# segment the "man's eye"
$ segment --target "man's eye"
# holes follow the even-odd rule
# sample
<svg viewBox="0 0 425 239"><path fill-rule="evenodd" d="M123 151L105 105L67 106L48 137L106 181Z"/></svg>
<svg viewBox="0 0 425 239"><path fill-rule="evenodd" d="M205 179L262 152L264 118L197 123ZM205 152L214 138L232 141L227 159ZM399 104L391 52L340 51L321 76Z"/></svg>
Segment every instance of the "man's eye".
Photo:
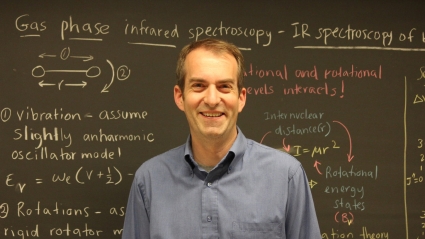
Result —
<svg viewBox="0 0 425 239"><path fill-rule="evenodd" d="M204 87L204 85L200 83L195 83L197 84L193 84L192 87L193 88L197 90L203 89Z"/></svg>
<svg viewBox="0 0 425 239"><path fill-rule="evenodd" d="M231 85L225 84L223 85L221 85L220 88L222 91L227 92L231 91L232 87Z"/></svg>

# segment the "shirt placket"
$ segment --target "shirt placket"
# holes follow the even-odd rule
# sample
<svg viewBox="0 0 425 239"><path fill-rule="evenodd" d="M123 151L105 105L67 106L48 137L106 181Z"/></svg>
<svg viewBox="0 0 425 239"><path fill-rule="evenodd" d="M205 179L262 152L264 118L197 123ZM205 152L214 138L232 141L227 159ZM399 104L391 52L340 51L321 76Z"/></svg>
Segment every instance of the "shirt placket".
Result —
<svg viewBox="0 0 425 239"><path fill-rule="evenodd" d="M205 239L219 238L218 229L218 198L216 186L217 186L217 181L213 182L209 182L205 181L202 191L202 238Z"/></svg>

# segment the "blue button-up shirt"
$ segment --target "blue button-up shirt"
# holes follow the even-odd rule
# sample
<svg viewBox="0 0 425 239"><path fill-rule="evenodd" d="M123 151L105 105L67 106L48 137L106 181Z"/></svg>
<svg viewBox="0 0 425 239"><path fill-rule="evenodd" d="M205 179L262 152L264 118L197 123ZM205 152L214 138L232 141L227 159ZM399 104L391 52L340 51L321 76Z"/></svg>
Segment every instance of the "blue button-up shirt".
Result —
<svg viewBox="0 0 425 239"><path fill-rule="evenodd" d="M238 136L228 153L210 173L205 172L194 160L190 144L190 136L185 144L153 158L147 161L137 170L131 189L126 212L123 234L122 239L136 239L161 238L165 239L220 238L258 238L317 239L321 238L311 193L305 173L299 161L288 154L268 147L246 138L238 128Z"/></svg>

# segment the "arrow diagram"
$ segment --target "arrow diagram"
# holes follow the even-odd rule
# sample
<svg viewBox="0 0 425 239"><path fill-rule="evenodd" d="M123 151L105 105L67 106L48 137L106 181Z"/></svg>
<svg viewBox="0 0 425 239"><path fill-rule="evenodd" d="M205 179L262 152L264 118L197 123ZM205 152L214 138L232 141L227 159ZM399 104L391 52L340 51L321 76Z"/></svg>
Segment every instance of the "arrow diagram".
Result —
<svg viewBox="0 0 425 239"><path fill-rule="evenodd" d="M349 148L349 153L347 154L348 162L352 162L351 161L354 157L354 155L352 155L352 143L351 136L349 132L349 131L345 125L338 121L332 121L339 124L342 126L343 126L347 133L349 140L349 144L350 150Z"/></svg>
<svg viewBox="0 0 425 239"><path fill-rule="evenodd" d="M98 77L101 73L101 69L97 66L93 66L89 68L86 70L46 70L40 65L33 68L32 73L33 77L39 78L43 77L46 73L50 72L55 73L53 72L59 73L57 72L68 73L85 73L87 77L92 78Z"/></svg>
<svg viewBox="0 0 425 239"><path fill-rule="evenodd" d="M83 81L81 82L83 83L67 83L63 84L63 82L66 80L63 80L56 84L52 83L44 83L44 80L43 80L38 83L40 87L49 86L53 86L58 85L59 90L61 90L61 87L62 85L74 87L80 87L84 88L87 84L87 82Z"/></svg>
<svg viewBox="0 0 425 239"><path fill-rule="evenodd" d="M90 55L88 56L71 56L69 57L74 58L85 59L82 61L86 61L84 62L89 61L94 59L94 57Z"/></svg>
<svg viewBox="0 0 425 239"><path fill-rule="evenodd" d="M319 161L315 160L314 166L319 174L322 175L321 171L319 170L318 165L322 165L321 164Z"/></svg>
<svg viewBox="0 0 425 239"><path fill-rule="evenodd" d="M111 63L108 59L106 60L109 65L111 66L112 72L112 76L111 81L110 83L105 85L103 89L102 88L101 93L106 93L110 91L108 90L113 83L114 82L115 74L115 70L113 65L112 62Z"/></svg>
<svg viewBox="0 0 425 239"><path fill-rule="evenodd" d="M290 152L290 148L291 148L289 144L286 146L285 143L285 138L283 138L283 143L282 141L283 147L283 149L288 152Z"/></svg>
<svg viewBox="0 0 425 239"><path fill-rule="evenodd" d="M39 55L40 58L49 57L56 57L56 55L49 55L45 53L43 53Z"/></svg>
<svg viewBox="0 0 425 239"><path fill-rule="evenodd" d="M91 55L87 56L69 56L69 57L74 58L81 59L85 59L82 61L89 61L94 59L95 58ZM49 55L45 53L43 53L38 56L41 58L49 57L54 58L58 56L54 55ZM60 57L64 60L66 60L68 57L68 56L64 57Z"/></svg>
<svg viewBox="0 0 425 239"><path fill-rule="evenodd" d="M44 80L43 80L39 82L39 86L41 87L48 86L53 86L57 84L48 83L44 83Z"/></svg>
<svg viewBox="0 0 425 239"><path fill-rule="evenodd" d="M81 82L83 83L71 84L65 84L65 86L79 86L83 88L87 85L87 82L83 81Z"/></svg>
<svg viewBox="0 0 425 239"><path fill-rule="evenodd" d="M272 132L270 131L266 133L262 138L260 142L261 145L263 141L267 134L268 136L268 134Z"/></svg>

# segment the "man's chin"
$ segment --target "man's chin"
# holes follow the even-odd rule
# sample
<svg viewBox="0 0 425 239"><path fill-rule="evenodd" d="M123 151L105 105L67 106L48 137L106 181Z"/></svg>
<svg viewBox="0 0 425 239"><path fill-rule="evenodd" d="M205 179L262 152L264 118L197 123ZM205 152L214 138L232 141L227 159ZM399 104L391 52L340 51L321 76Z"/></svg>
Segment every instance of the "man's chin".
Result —
<svg viewBox="0 0 425 239"><path fill-rule="evenodd" d="M204 135L209 138L217 138L222 137L224 133L223 130L222 130L218 128L209 128L204 130Z"/></svg>
<svg viewBox="0 0 425 239"><path fill-rule="evenodd" d="M215 131L208 131L204 133L205 136L209 138L219 138L220 136L224 136L223 135L221 132Z"/></svg>

